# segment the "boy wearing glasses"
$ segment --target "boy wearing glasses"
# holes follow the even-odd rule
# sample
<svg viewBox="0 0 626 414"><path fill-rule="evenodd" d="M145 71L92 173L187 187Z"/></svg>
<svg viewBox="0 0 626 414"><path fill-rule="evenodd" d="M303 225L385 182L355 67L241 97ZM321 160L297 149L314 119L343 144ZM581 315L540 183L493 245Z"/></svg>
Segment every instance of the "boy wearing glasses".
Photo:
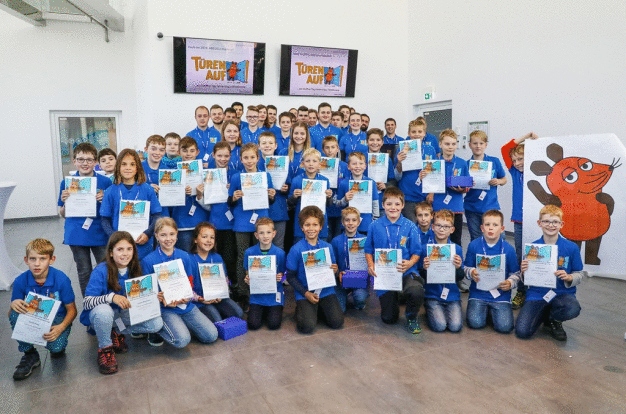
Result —
<svg viewBox="0 0 626 414"><path fill-rule="evenodd" d="M259 112L257 106L248 106L246 114L247 124L248 125L244 127L242 124L240 131L241 131L242 145L249 143L253 143L258 145L258 140L259 136L262 131L258 126Z"/></svg>
<svg viewBox="0 0 626 414"><path fill-rule="evenodd" d="M530 338L536 331L542 323L553 338L559 341L564 341L568 338L562 326L563 321L574 319L579 315L581 307L576 298L576 286L581 283L583 274L583 265L579 248L577 244L564 238L559 233L563 225L563 212L559 207L552 205L546 205L541 209L538 222L543 234L534 244L556 245L558 253L557 258L557 269L554 274L556 278L556 288L529 286L526 295L526 300L519 313L516 325L516 337L524 339ZM528 269L528 257L521 261L522 276Z"/></svg>
<svg viewBox="0 0 626 414"><path fill-rule="evenodd" d="M90 143L81 143L74 148L73 163L77 170L75 177L96 177L96 217L66 217L64 228L64 244L69 245L76 264L80 288L83 297L92 269L91 253L98 263L104 260L106 247L108 239L102 227L99 211L104 192L112 183L110 179L103 175L94 173L94 167L97 160L97 149ZM60 186L58 202L60 216L65 217L65 202L70 196L70 192L65 186L65 179L63 179Z"/></svg>

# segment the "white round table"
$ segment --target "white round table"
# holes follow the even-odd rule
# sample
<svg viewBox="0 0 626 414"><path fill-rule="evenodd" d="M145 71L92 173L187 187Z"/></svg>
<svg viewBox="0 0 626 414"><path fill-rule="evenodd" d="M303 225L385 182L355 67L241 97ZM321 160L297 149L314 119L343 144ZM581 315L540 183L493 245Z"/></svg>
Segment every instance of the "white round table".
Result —
<svg viewBox="0 0 626 414"><path fill-rule="evenodd" d="M4 217L6 206L12 192L18 183L14 182L0 182L0 290L9 290L15 278L22 272L14 265L9 256L6 247L4 235Z"/></svg>

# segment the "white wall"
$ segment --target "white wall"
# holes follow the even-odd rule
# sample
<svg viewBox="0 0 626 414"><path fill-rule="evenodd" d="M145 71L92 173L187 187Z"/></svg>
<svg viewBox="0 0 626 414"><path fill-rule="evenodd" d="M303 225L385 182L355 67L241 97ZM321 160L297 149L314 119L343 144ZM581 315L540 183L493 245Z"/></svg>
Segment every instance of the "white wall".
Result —
<svg viewBox="0 0 626 414"><path fill-rule="evenodd" d="M453 124L466 134L468 121L490 120L490 141L488 153L499 156L501 144L532 130L543 136L554 136L609 132L615 133L624 141L626 137L626 107L625 103L626 89L626 32L619 29L626 20L626 2L610 2L610 6L583 0L500 2L481 0L466 2L450 0L420 0L410 11L409 33L410 101L411 105L423 102L423 88L432 85L436 86L438 100L453 100ZM507 185L499 191L506 218L510 217L511 186ZM460 151L458 155L470 156L470 151Z"/></svg>
<svg viewBox="0 0 626 414"><path fill-rule="evenodd" d="M4 12L0 12L0 115L0 181L17 181L18 185L10 199L5 218L17 218L53 215L57 213L56 200L59 182L54 175L50 121L50 110L122 110L123 126L120 138L122 146L128 136L134 135L136 112L131 35L110 32L111 43L104 42L104 32L99 26L86 24L53 22L42 28L32 26Z"/></svg>

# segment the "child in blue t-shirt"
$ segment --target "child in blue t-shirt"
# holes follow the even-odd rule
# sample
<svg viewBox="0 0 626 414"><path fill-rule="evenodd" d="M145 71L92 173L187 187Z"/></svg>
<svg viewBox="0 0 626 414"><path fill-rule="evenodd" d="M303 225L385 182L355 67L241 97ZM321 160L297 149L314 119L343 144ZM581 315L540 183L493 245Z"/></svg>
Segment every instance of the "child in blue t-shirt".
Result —
<svg viewBox="0 0 626 414"><path fill-rule="evenodd" d="M275 155L281 155L282 150L288 151L289 146L291 139L291 126L292 128L291 114L288 112L283 112L279 115L278 122L279 127L277 131L275 126L271 131L275 133L277 147L275 151Z"/></svg>
<svg viewBox="0 0 626 414"><path fill-rule="evenodd" d="M532 244L557 245L557 270L554 274L555 278L554 288L535 286L529 286L526 295L526 300L519 313L515 328L517 338L530 338L542 323L548 330L553 338L559 341L564 341L568 338L562 326L562 322L576 318L580 314L581 308L580 304L576 298L576 286L581 283L583 274L583 265L579 248L577 244L564 238L559 233L563 225L563 212L559 207L552 205L546 205L540 211L538 223L542 230L543 236ZM521 264L522 275L528 270L529 253Z"/></svg>
<svg viewBox="0 0 626 414"><path fill-rule="evenodd" d="M93 254L96 263L103 261L105 257L105 249L107 242L107 238L102 226L99 211L104 192L112 183L110 179L94 172L94 166L97 161L97 149L90 143L81 143L75 147L73 161L77 171L75 176L80 178L71 178L72 182L76 183L75 188L66 188L65 179L61 182L58 202L61 216L65 217L64 234L64 244L69 245L76 265L81 293L84 297L86 288L92 268L91 254ZM65 204L73 192L79 191L81 177L96 177L96 214L95 218L87 217L66 216Z"/></svg>
<svg viewBox="0 0 626 414"><path fill-rule="evenodd" d="M198 126L185 135L195 139L199 147L198 159L202 159L203 167L207 168L210 155L215 144L220 141L220 133L216 129L208 127L209 117L209 109L205 106L198 106L195 110L195 120Z"/></svg>
<svg viewBox="0 0 626 414"><path fill-rule="evenodd" d="M285 266L285 252L273 244L272 241L276 235L276 231L271 218L262 218L257 221L255 235L259 243L246 250L243 265L246 271L245 282L250 286L250 270L256 268L260 268L264 266L263 261L266 258L274 258L276 266L276 293L259 293L250 295L250 307L248 312L247 323L250 330L258 330L262 325L264 318L267 320L268 329L275 330L280 328L282 321L282 315L284 304L284 291L282 282L284 278Z"/></svg>
<svg viewBox="0 0 626 414"><path fill-rule="evenodd" d="M174 132L169 132L164 136L166 149L163 157L161 161L163 168L168 169L177 169L177 163L182 160L180 153L180 146L181 136ZM197 148L197 142L196 145Z"/></svg>
<svg viewBox="0 0 626 414"><path fill-rule="evenodd" d="M27 244L24 260L29 269L18 276L13 283L9 316L9 321L12 329L14 329L20 314L42 312L41 300L28 294L32 292L47 298L52 298L61 302L49 332L44 334L42 339L46 342L46 347L50 352L50 356L54 359L64 357L72 324L77 314L75 299L70 280L63 272L50 266L55 263L54 247L48 240L39 238L33 240ZM33 343L18 341L18 350L24 353L13 375L13 380L22 380L31 375L33 369L40 366L40 356Z"/></svg>
<svg viewBox="0 0 626 414"><path fill-rule="evenodd" d="M339 159L340 157L338 140L332 135L323 138L322 143L322 148L325 156L329 158L336 158L339 163L338 170L337 184L339 185L350 173L347 164ZM332 195L333 203L327 206L326 214L328 219L328 236L327 240L332 240L333 238L341 233L341 215L342 207L335 204L336 198L337 188L332 189Z"/></svg>
<svg viewBox="0 0 626 414"><path fill-rule="evenodd" d="M248 125L244 127L241 127L241 133L242 145L249 143L258 144L258 137L262 131L259 127L259 114L257 106L247 106L246 117Z"/></svg>
<svg viewBox="0 0 626 414"><path fill-rule="evenodd" d="M310 291L308 280L305 268L316 262L321 249L326 249L331 258L325 257L326 261L330 261L332 272L336 273L338 268L332 246L321 238L320 234L324 221L324 213L316 206L306 206L298 214L298 223L304 236L301 240L294 244L287 256L286 265L288 282L294 288L296 303L296 322L298 331L305 334L312 333L317 323L319 311L323 312L326 324L332 329L338 329L343 326L344 316L333 285Z"/></svg>
<svg viewBox="0 0 626 414"><path fill-rule="evenodd" d="M363 153L367 153L366 133L361 130L362 119L360 113L352 113L349 117L349 129L339 140L339 146L342 155L342 159L347 161L349 154L355 151L358 151Z"/></svg>
<svg viewBox="0 0 626 414"><path fill-rule="evenodd" d="M112 149L108 148L104 148L98 152L97 157L97 161L98 163L94 169L95 173L101 174L106 177L113 181L113 177L117 158L117 154Z"/></svg>
<svg viewBox="0 0 626 414"><path fill-rule="evenodd" d="M482 225L483 236L471 242L468 246L464 263L466 278L471 279L470 291L466 315L469 328L481 329L486 326L487 316L490 311L495 331L501 333L510 333L513 328L513 315L511 305L511 289L516 287L519 277L519 268L514 248L504 240L502 234L505 228L503 224L503 214L496 210L489 210L483 214ZM489 280L479 284L481 280L481 272L486 272L492 272L488 275L495 278L494 271L500 271L502 280Z"/></svg>
<svg viewBox="0 0 626 414"><path fill-rule="evenodd" d="M223 121L222 138L222 142L228 143L230 150L230 161L234 172L242 171L241 159L240 158L240 153L242 145L242 141L240 133L240 128L236 121L231 120ZM215 168L214 160L210 159L207 164L208 168Z"/></svg>
<svg viewBox="0 0 626 414"><path fill-rule="evenodd" d="M479 189L473 188L468 191L464 199L464 209L471 240L481 237L481 232L480 227L483 213L491 209L500 210L497 193L497 186L505 185L507 181L505 172L500 161L497 157L492 157L485 154L485 150L488 144L488 137L482 130L475 130L470 133L470 140L469 145L473 155L468 161L468 169L471 176L473 170L478 170L485 163L491 163L491 178L488 183L489 189ZM477 182L474 179L474 188Z"/></svg>
<svg viewBox="0 0 626 414"><path fill-rule="evenodd" d="M311 148L311 142L308 127L305 122L297 122L293 124L292 133L288 148L284 148L279 153L279 155L288 155L290 162L290 170L289 175L292 179L302 172L301 164L303 154L307 149Z"/></svg>
<svg viewBox="0 0 626 414"><path fill-rule="evenodd" d="M158 195L159 187L159 168L164 169L165 165L162 163L166 148L166 141L161 135L151 135L146 141L145 151L146 153L146 159L141 163L146 176L146 180Z"/></svg>

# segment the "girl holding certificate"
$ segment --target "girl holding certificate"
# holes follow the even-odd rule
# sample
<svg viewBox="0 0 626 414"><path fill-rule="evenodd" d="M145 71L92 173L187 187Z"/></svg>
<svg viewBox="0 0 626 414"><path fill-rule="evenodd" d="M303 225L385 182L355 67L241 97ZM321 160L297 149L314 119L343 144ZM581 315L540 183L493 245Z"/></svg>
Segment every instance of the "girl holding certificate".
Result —
<svg viewBox="0 0 626 414"><path fill-rule="evenodd" d="M222 137L222 141L223 141L229 144L231 154L229 167L233 169L233 171L240 171L242 167L240 161L240 153L242 142L239 125L234 120L228 120L223 122ZM215 160L213 157L208 164L208 168L216 168Z"/></svg>
<svg viewBox="0 0 626 414"><path fill-rule="evenodd" d="M190 299L184 299L176 300L166 303L163 291L158 293L162 304L163 328L155 335L149 335L148 342L154 346L161 346L164 340L176 348L183 348L190 342L192 333L203 343L212 343L217 339L218 335L217 329L213 324L198 308ZM185 276L189 277L193 275L194 262L188 253L175 248L178 230L175 221L170 218L160 218L155 225L155 236L159 245L156 250L144 258L141 262L141 266L145 274L155 273L154 267L159 264L173 261L180 259L183 264Z"/></svg>
<svg viewBox="0 0 626 414"><path fill-rule="evenodd" d="M114 231L123 230L128 231L133 236L137 246L138 255L140 260L151 252L153 244L154 224L161 212L161 206L154 190L146 181L146 176L137 152L131 149L124 149L119 154L114 173L114 184L106 189L100 209L103 230L109 238Z"/></svg>
<svg viewBox="0 0 626 414"><path fill-rule="evenodd" d="M105 374L115 374L118 370L116 355L127 352L128 348L125 341L124 333L139 334L158 332L164 326L160 315L145 321L131 326L129 310L131 306L125 286L125 281L142 275L135 242L130 233L123 231L113 232L108 242L106 249L105 261L96 266L91 275L85 293L82 312L80 316L81 323L91 328L95 331L98 341L98 355L97 360L100 373ZM120 332L120 324L115 328L114 320L121 318L123 328Z"/></svg>
<svg viewBox="0 0 626 414"><path fill-rule="evenodd" d="M301 165L302 156L305 150L311 148L311 141L308 127L305 122L296 122L293 127L291 138L288 148L279 152L279 155L288 155L290 162L290 172L289 176L293 178L302 172Z"/></svg>
<svg viewBox="0 0 626 414"><path fill-rule="evenodd" d="M192 257L195 262L193 267L194 287L194 291L200 296L198 299L198 307L213 323L229 317L234 316L241 318L243 317L243 310L236 302L229 298L220 298L208 300L204 299L205 295L200 277L199 264L206 264L210 263L219 264L224 267L225 266L221 255L217 253L216 236L216 228L211 223L203 222L197 225L193 232Z"/></svg>

